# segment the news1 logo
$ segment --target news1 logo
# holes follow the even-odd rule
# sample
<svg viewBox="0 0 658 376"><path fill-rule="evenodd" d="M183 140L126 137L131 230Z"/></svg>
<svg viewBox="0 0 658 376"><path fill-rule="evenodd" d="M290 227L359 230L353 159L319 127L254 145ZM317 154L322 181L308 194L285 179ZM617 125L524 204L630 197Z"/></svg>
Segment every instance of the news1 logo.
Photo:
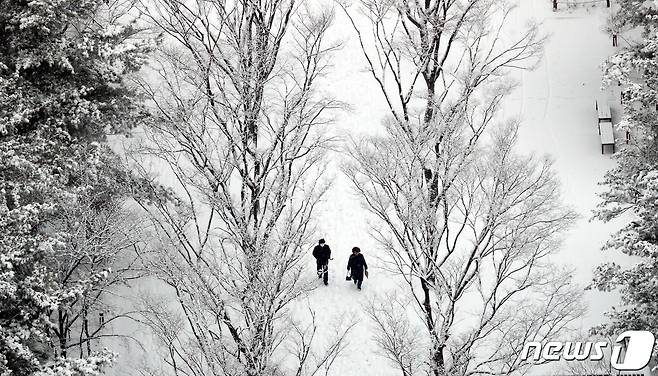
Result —
<svg viewBox="0 0 658 376"><path fill-rule="evenodd" d="M532 360L556 361L562 359L569 361L578 360L588 360L601 361L605 356L604 350L611 344L607 342L558 342L552 341L543 345L539 342L530 342L525 344L521 356L521 361L529 359L531 348L533 351ZM651 357L655 341L654 335L648 331L625 331L618 336L612 349L610 361L613 368L620 371L635 371L640 370L647 366Z"/></svg>

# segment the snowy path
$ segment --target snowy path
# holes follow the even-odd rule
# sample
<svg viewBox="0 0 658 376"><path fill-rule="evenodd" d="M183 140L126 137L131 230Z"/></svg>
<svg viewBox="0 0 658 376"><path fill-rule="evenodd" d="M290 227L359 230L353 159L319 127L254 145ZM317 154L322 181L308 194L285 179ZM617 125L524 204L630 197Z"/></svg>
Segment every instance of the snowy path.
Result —
<svg viewBox="0 0 658 376"><path fill-rule="evenodd" d="M598 201L595 193L599 188L596 184L613 164L609 155L601 155L594 104L601 81L600 65L613 50L609 37L602 32L602 23L608 11L603 7L552 13L548 0L523 0L514 20L519 28L530 17L542 23L542 31L550 35L543 59L535 71L518 72L519 86L506 102L505 117L520 117L522 124L520 134L520 150L526 153L547 154L555 160L555 167L562 182L565 201L583 216L565 240L563 250L555 260L575 268L574 278L583 285L590 281L593 268L611 255L603 254L599 248L619 225L588 221ZM307 303L316 312L321 333L330 333L334 323L356 320L356 324L348 340L349 346L327 375L346 376L386 376L399 374L378 354L371 335L371 324L362 309L369 299L381 298L382 293L393 286L390 278L377 269L376 246L368 235L368 224L358 201L353 195L348 181L337 168L332 168L332 188L318 218L319 226L318 238L324 237L333 250L329 286L320 286L295 308L304 309ZM325 89L352 106L352 111L338 118L338 134L356 136L381 131L380 121L387 112L383 99L370 75L362 70L364 62L351 30L338 13L338 24L334 30L335 36L348 42L335 58L332 79ZM363 291L357 291L354 285L344 280L347 259L353 246L360 246L370 266L370 279L365 280ZM613 295L590 292L586 295L591 312L581 320L584 329L602 321L602 315L615 301ZM619 105L613 107L614 122L619 121ZM309 273L313 273L314 264L309 252ZM617 92L610 102L619 101Z"/></svg>
<svg viewBox="0 0 658 376"><path fill-rule="evenodd" d="M590 222L591 212L599 201L595 193L601 189L597 183L614 163L609 154L601 155L594 102L601 85L602 74L599 65L614 51L609 37L601 29L608 11L605 7L583 8L570 11L552 12L548 0L523 0L517 13L516 22L522 27L530 17L542 23L542 31L550 36L543 59L536 70L518 73L519 86L506 102L505 117L519 117L522 122L519 148L521 152L548 155L553 159L563 186L564 200L583 216L567 237L556 261L575 269L574 279L583 285L590 282L594 266L610 258L620 258L617 254L604 254L599 249L620 223L603 224L597 221ZM352 335L350 349L343 359L339 359L330 375L358 375L386 375L395 373L383 358L377 356L369 331L370 325L358 308L365 300L391 286L385 277L374 272L364 291L359 293L344 281L343 271L351 246L360 245L369 261L376 250L367 235L367 226L357 200L351 194L347 183L338 171L325 217L321 219L324 236L332 246L336 258L332 267L334 277L330 286L317 289L309 299L313 307L324 314L328 322L334 317L355 317L361 320ZM339 126L352 134L377 132L382 115L387 113L383 101L367 73L360 71L362 58L355 44L349 42L336 63L335 71L341 73L328 89L353 106L354 111L343 118ZM587 291L586 298L591 310L580 324L586 329L601 322L604 313L616 301L613 295ZM614 122L619 120L618 92L610 91ZM350 34L347 28L342 32L348 39Z"/></svg>
<svg viewBox="0 0 658 376"><path fill-rule="evenodd" d="M609 154L602 155L596 123L595 100L600 90L602 74L599 66L614 51L610 37L602 31L608 11L604 6L566 11L552 12L546 1L531 0L523 2L519 10L528 16L534 16L542 22L542 29L551 35L545 49L545 56L537 70L523 74L522 90L523 96L519 98L519 89L508 101L508 115L521 115L520 149L525 152L550 155L555 161L555 167L562 182L564 200L583 216L565 240L563 248L556 261L576 268L575 279L582 284L590 283L593 268L604 260L620 257L615 253L604 253L599 250L611 233L620 226L620 222L605 224L596 221L588 222L599 200L595 193L602 189L597 185L607 170L615 165ZM615 301L612 295L593 292L587 292L587 299L590 306L590 315L583 319L583 326L587 328L601 321L602 315ZM609 96L614 122L620 121L619 91L614 87L606 90Z"/></svg>

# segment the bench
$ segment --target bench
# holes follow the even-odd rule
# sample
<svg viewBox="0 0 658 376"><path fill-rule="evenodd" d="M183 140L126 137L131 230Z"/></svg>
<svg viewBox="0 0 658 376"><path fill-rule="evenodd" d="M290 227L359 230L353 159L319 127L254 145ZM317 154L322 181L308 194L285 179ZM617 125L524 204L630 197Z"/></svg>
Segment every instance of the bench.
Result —
<svg viewBox="0 0 658 376"><path fill-rule="evenodd" d="M596 100L595 105L597 112L598 122L604 122L602 121L612 122L612 119L610 107L606 97L604 95L600 95L598 99Z"/></svg>
<svg viewBox="0 0 658 376"><path fill-rule="evenodd" d="M604 147L608 145L612 146L612 152L615 153L615 145L612 122L607 121L603 121L598 123L600 137L601 139L601 150L604 155Z"/></svg>

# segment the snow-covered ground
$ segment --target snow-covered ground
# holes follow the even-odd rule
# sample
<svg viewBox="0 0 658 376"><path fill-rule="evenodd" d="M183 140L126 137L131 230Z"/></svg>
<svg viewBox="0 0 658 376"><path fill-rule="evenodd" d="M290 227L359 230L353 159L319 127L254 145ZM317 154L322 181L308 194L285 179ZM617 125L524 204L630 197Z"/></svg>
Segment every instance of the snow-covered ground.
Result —
<svg viewBox="0 0 658 376"><path fill-rule="evenodd" d="M590 282L594 267L605 260L626 261L617 253L603 253L600 249L612 232L619 228L620 222L607 224L590 220L593 210L599 201L596 195L604 173L614 165L608 150L602 155L596 123L595 100L600 91L602 75L600 65L614 51L610 36L603 33L603 24L609 12L604 3L554 12L548 0L523 0L515 12L511 29L522 26L530 19L540 22L542 32L549 35L544 57L535 70L522 72L515 77L519 85L506 101L504 117L518 117L522 121L519 150L524 153L547 155L554 159L556 169L563 185L564 201L582 216L567 237L555 261L575 269L574 280L584 286ZM388 278L375 268L359 293L352 284L344 281L344 270L351 247L357 245L362 248L369 263L376 267L376 247L368 235L368 225L358 200L351 192L349 184L339 171L335 171L334 185L319 219L322 231L317 236L326 238L334 252L334 261L330 264L331 284L316 290L309 300L313 308L319 312L318 319L328 324L339 318L360 320L350 337L350 345L344 356L336 361L330 375L363 375L399 375L377 352L371 333L371 326L361 307L369 299L380 298L383 291L391 287ZM346 134L377 133L381 128L381 119L388 114L383 98L371 77L364 69L364 60L349 28L341 14L337 14L339 26L338 36L347 41L344 48L337 53L331 85L326 89L352 106L352 111L339 119L339 128ZM585 295L590 312L578 323L585 329L604 321L603 313L618 301L615 295L589 291ZM620 119L619 92L614 86L608 90L614 123Z"/></svg>
<svg viewBox="0 0 658 376"><path fill-rule="evenodd" d="M601 31L609 10L600 2L598 6L565 11L552 12L547 1L532 0L523 2L520 10L523 15L537 17L550 37L543 59L535 71L521 74L521 86L508 101L509 114L517 113L523 121L521 129L520 149L525 152L546 153L555 160L555 167L562 182L565 202L573 207L583 216L565 240L563 248L557 261L577 268L574 276L578 282L586 283L590 281L593 268L602 262L613 259L618 262L627 262L616 253L607 253L599 250L611 233L620 227L622 222L604 224L598 221L590 221L592 211L600 201L596 195L602 188L598 184L607 170L615 165L609 150L603 156L597 128L597 117L595 101L601 91L602 77L600 66L607 57L614 52L610 36ZM583 325L588 327L602 320L602 313L615 303L616 299L610 295L591 292L586 295L590 308L590 314L583 319ZM619 89L613 86L603 91L608 96L614 123L619 122L621 114ZM617 146L621 144L622 134L616 134Z"/></svg>
<svg viewBox="0 0 658 376"><path fill-rule="evenodd" d="M602 155L596 125L595 99L600 89L602 75L599 65L614 51L610 37L601 30L608 11L602 1L597 6L552 12L550 0L521 0L511 28L523 26L530 18L539 21L543 32L550 35L542 61L534 71L519 72L516 78L520 85L506 101L504 117L518 117L522 121L519 150L525 153L547 154L554 159L556 169L563 185L564 200L583 216L568 235L556 262L575 268L574 279L585 286L591 279L593 268L604 260L624 261L618 254L604 253L599 249L620 223L603 223L589 220L598 201L596 193L600 188L597 184L614 163L609 154ZM336 322L358 321L349 337L347 350L337 359L328 375L355 376L383 376L400 374L378 355L372 339L372 327L363 310L363 304L370 299L381 299L384 291L392 287L391 279L377 268L377 248L369 236L365 212L352 192L348 181L337 168L341 155L335 152L332 165L333 185L318 216L319 230L317 238L325 238L332 249L334 259L330 264L330 286L320 286L305 300L316 313L321 332L328 333ZM340 116L336 124L339 134L357 137L362 134L375 133L381 130L381 121L388 113L383 98L371 76L363 69L364 61L357 43L344 15L337 11L337 24L333 32L336 37L345 41L345 45L335 56L333 71L325 89L352 107L351 111ZM345 281L345 268L352 246L361 247L370 267L370 278L365 281L363 291L357 291L353 284ZM588 291L585 296L590 309L579 325L588 328L601 322L605 311L617 301L614 295ZM619 94L617 88L611 88L609 94L615 123L620 117ZM124 370L131 367L124 362L131 356L123 354ZM309 249L309 272L314 268Z"/></svg>

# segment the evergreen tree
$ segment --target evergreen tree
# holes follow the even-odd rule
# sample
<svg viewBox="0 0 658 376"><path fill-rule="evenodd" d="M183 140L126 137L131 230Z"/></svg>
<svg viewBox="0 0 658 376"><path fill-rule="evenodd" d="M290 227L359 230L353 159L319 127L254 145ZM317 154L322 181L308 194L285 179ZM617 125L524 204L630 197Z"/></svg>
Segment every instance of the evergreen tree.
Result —
<svg viewBox="0 0 658 376"><path fill-rule="evenodd" d="M620 2L621 8L612 19L618 29L641 29L641 39L610 58L606 64L606 77L611 81L619 81L624 87L624 117L621 123L621 128L631 133L631 141L616 157L618 165L607 173L602 184L608 188L601 196L603 200L595 214L598 219L608 221L628 212L633 213L633 220L612 236L603 249L616 249L630 256L639 257L641 261L632 267L624 268L613 262L601 265L595 270L594 287L604 291L618 289L622 297L622 305L608 313L611 322L594 329L598 334L615 335L624 330L648 330L658 335L658 111L658 27L658 10L654 3L625 0Z"/></svg>
<svg viewBox="0 0 658 376"><path fill-rule="evenodd" d="M65 248L70 237L65 229L49 230L48 224L62 211L83 201L100 208L122 192L115 190L123 174L115 156L102 142L109 133L124 132L139 122L142 116L133 92L124 84L125 75L140 68L150 47L148 41L136 38L136 23L128 18L130 3L125 1L81 0L0 0L0 375L23 375L41 372L48 374L84 374L95 371L110 360L112 355L106 354L75 360L62 359L51 343L53 328L48 314L83 292L80 286L61 288L47 262L57 249Z"/></svg>

